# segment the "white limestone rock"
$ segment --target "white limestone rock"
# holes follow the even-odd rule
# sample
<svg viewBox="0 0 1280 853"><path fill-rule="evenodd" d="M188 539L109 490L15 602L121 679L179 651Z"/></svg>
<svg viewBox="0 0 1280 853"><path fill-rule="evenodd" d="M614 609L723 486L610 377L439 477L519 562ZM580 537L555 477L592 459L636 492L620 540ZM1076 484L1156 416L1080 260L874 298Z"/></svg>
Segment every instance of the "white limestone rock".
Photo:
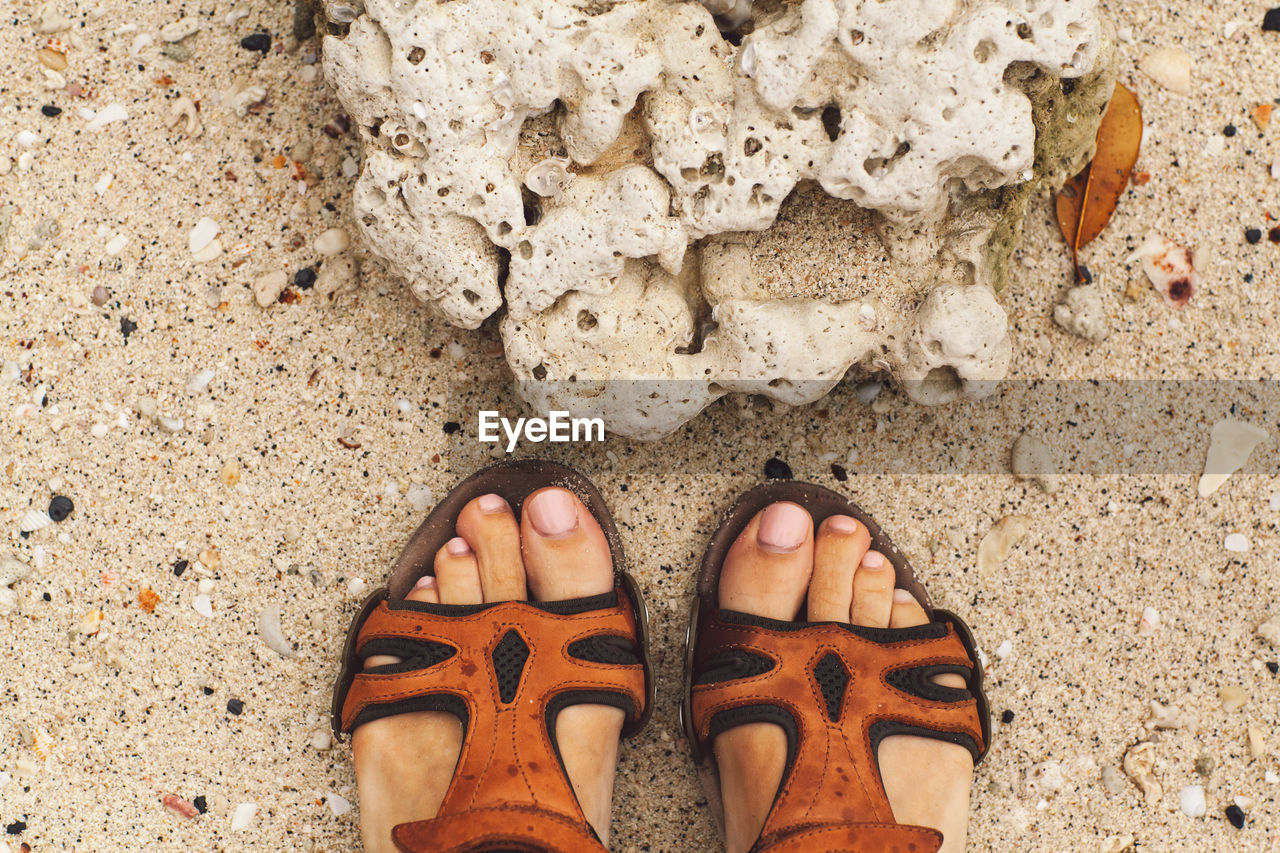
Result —
<svg viewBox="0 0 1280 853"><path fill-rule="evenodd" d="M1105 339L1111 332L1106 306L1101 288L1093 284L1076 286L1068 290L1062 302L1055 306L1053 314L1054 321L1066 331L1091 341L1099 341Z"/></svg>
<svg viewBox="0 0 1280 853"><path fill-rule="evenodd" d="M1107 47L1095 0L886 0L876 3L816 0L753 7L749 0L477 0L467 3L326 4L331 34L323 40L324 68L363 139L364 165L354 195L355 218L367 244L437 312L460 327L474 328L505 306L503 338L522 396L537 408L606 415L610 431L644 438L667 434L725 393L759 393L789 405L809 402L828 392L854 365L895 373L915 399L931 403L988 394L1009 367L1007 320L995 297L1030 193L1067 177L1087 159L1110 83ZM811 261L805 239L856 218L848 243L853 273L844 283L776 268ZM720 34L751 17L751 29L736 46ZM799 238L777 244L783 221ZM1059 83L1077 81L1069 99Z"/></svg>

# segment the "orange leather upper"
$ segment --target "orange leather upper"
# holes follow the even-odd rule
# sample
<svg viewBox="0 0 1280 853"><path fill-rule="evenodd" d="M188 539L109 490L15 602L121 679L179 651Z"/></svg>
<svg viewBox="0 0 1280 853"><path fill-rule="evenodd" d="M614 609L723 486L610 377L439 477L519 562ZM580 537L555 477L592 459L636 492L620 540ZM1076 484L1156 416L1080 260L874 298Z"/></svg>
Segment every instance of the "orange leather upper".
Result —
<svg viewBox="0 0 1280 853"><path fill-rule="evenodd" d="M883 642L866 639L834 623L819 623L791 631L723 620L718 610L704 617L699 629L694 671L700 671L711 656L736 648L774 661L772 669L759 675L693 686L693 721L699 742L709 749L711 723L715 714L744 706L772 705L786 710L797 728L794 757L755 849L777 851L847 850L868 853L895 850L933 853L941 845L942 836L934 830L896 825L879 776L870 730L877 721L892 721L931 730L969 735L980 751L984 750L983 733L975 698L952 703L916 697L893 686L885 679L894 671L934 665L975 667L954 627L948 623L944 637ZM837 657L849 676L836 720L831 719L814 667L831 653Z"/></svg>
<svg viewBox="0 0 1280 853"><path fill-rule="evenodd" d="M394 838L403 851L462 850L506 845L513 849L566 850L602 849L587 823L553 746L546 707L558 697L575 692L602 692L630 699L633 721L644 712L646 693L644 665L596 663L569 655L569 646L577 640L606 635L638 642L636 619L624 588L618 586L616 606L574 614L550 613L526 602L504 602L467 615L443 615L383 601L373 609L359 631L356 652L375 639L406 639L444 644L457 650L449 659L428 668L405 673L357 673L343 703L341 716L343 731L349 731L361 711L374 705L429 695L454 696L465 704L468 716L463 746L454 778L436 818L396 827ZM493 656L494 650L514 630L529 650L513 695L503 702Z"/></svg>

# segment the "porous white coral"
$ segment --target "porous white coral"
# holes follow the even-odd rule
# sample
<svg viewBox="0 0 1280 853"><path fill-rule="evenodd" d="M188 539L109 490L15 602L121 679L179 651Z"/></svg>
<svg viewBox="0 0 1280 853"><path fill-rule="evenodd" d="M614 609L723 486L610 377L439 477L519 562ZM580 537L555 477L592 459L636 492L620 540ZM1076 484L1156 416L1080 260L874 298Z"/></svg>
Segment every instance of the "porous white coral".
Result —
<svg viewBox="0 0 1280 853"><path fill-rule="evenodd" d="M471 329L506 304L502 335L522 394L536 407L606 412L611 431L650 438L671 431L722 394L747 391L798 404L825 394L856 363L895 373L915 397L929 402L982 393L1005 372L1009 355L1004 316L995 297L1035 168L1059 174L1088 155L1099 98L1064 101L1057 81L1092 73L1103 43L1095 0L807 0L752 4L739 0L487 0L456 2L369 0L361 14L343 14L324 40L325 69L364 138L365 159L355 195L355 215L370 246L447 320ZM864 271L837 287L828 274L788 280L805 252L794 244L768 248L780 213L797 230L856 219L864 226L849 235L849 258ZM1077 126L1054 146L1038 145L1037 130L1055 122ZM723 37L716 23L745 26L742 39Z"/></svg>

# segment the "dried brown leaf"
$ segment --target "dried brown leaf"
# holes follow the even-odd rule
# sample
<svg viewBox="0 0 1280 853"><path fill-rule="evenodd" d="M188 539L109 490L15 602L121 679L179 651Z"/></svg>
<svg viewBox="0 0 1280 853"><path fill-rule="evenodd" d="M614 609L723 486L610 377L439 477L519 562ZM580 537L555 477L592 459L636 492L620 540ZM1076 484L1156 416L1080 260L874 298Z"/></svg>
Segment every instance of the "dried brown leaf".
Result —
<svg viewBox="0 0 1280 853"><path fill-rule="evenodd" d="M1086 168L1067 183L1056 198L1056 212L1060 228L1071 250L1078 277L1083 280L1079 265L1078 251L1098 236L1109 221L1128 182L1140 150L1143 132L1141 108L1134 93L1118 82L1098 131L1095 157Z"/></svg>

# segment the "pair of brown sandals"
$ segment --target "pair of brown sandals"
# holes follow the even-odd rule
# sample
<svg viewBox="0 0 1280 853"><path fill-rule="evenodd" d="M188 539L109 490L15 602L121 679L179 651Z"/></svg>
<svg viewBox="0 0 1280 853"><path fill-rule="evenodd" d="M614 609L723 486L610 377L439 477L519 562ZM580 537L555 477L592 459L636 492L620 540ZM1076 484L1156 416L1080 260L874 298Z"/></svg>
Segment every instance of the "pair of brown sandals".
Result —
<svg viewBox="0 0 1280 853"><path fill-rule="evenodd" d="M605 849L584 816L560 762L554 723L561 708L580 703L615 705L626 713L625 737L642 730L656 698L645 604L625 565L620 539L601 494L587 478L567 467L539 459L491 465L459 484L427 517L396 562L386 587L370 595L351 622L333 700L333 729L340 735L372 720L411 711L434 710L454 713L466 732L454 778L437 817L395 826L392 840L405 853L531 851L562 853ZM754 852L834 851L936 853L943 839L937 830L895 823L875 759L879 742L890 734L912 734L961 744L980 762L990 743L990 720L973 636L961 618L933 606L909 564L870 517L840 495L818 485L774 480L742 494L712 538L704 559L688 627L681 721L713 804L719 801L712 741L723 731L752 722L775 722L786 731L788 750L784 776ZM758 511L777 501L792 501L808 510L816 525L835 513L852 515L870 530L872 547L892 561L898 586L911 592L930 616L929 624L884 630L832 622L783 622L719 608L717 592L721 566L732 543ZM604 595L556 602L515 601L469 605L432 604L405 600L418 579L431 571L435 552L452 536L462 506L483 493L505 497L518 517L524 499L546 485L569 489L583 501L607 535L616 573L615 591ZM940 686L932 679L943 672L964 676L965 689ZM399 664L362 669L371 655L398 655Z"/></svg>

